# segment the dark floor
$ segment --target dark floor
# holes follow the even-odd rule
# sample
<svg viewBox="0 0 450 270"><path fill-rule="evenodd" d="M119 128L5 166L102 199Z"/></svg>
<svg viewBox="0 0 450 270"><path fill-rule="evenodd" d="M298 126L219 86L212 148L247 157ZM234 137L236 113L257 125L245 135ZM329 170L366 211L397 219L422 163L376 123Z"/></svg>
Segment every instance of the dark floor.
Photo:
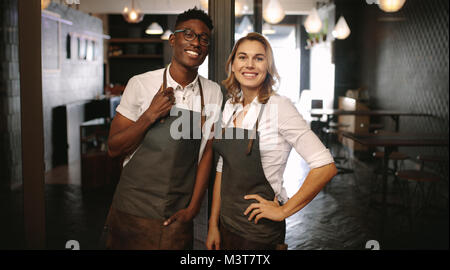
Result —
<svg viewBox="0 0 450 270"><path fill-rule="evenodd" d="M437 196L434 201L435 205L421 216L414 219L412 229L404 212L398 212L396 206L390 206L384 232L384 237L381 237L381 213L375 206L369 206L369 184L373 176L373 163L354 161L352 165L355 169L355 174L337 175L327 186L325 190L321 191L313 201L301 211L287 219L286 242L291 250L363 250L369 240L377 240L381 249L407 250L412 249L448 249L449 231L448 192L448 179L439 186L441 195ZM80 175L68 173L71 169L64 167L46 174L46 203L47 249L64 249L68 240L78 240L81 249L97 249L102 226L113 194L113 186L91 190L82 190L78 180L74 179ZM24 249L22 207L22 191L0 194L0 249ZM394 200L399 195L393 192L388 195L388 201ZM64 176L68 184L62 184ZM202 245L197 243L196 248L202 248Z"/></svg>

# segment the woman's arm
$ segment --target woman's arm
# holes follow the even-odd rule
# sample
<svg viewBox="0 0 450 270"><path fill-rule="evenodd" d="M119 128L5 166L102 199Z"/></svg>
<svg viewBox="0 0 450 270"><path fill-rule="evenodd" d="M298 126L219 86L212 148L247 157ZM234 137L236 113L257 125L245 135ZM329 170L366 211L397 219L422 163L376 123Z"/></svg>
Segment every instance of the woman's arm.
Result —
<svg viewBox="0 0 450 270"><path fill-rule="evenodd" d="M276 200L272 201L268 201L255 194L245 196L245 199L254 199L258 200L258 203L254 203L249 206L244 213L246 215L250 213L249 220L255 219L256 224L261 218L265 218L276 221L281 221L297 212L303 208L314 199L314 198L331 179L338 173L334 163L330 163L330 164L317 168L312 169L306 177L304 182L295 195L291 198L281 207Z"/></svg>
<svg viewBox="0 0 450 270"><path fill-rule="evenodd" d="M216 172L215 182L213 189L213 196L211 209L211 213L209 221L208 236L207 235L206 245L208 250L216 250L220 249L220 240L219 223L219 219L221 199L220 195L221 189L221 182L222 172Z"/></svg>

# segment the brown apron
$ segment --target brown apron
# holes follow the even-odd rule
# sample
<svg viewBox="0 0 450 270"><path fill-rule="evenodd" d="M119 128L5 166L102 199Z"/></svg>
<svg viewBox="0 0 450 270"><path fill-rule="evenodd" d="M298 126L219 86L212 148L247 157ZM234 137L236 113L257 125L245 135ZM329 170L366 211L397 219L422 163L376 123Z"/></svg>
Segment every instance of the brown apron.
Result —
<svg viewBox="0 0 450 270"><path fill-rule="evenodd" d="M272 201L275 197L275 193L266 178L262 167L259 146L258 123L264 109L264 103L259 114L253 131L239 128L227 128L228 125L223 129L222 134L228 134L223 139L215 139L213 143L213 147L223 159L223 165L221 187L220 229L221 237L221 249L238 250L243 249L247 250L282 249L288 249L284 243L285 235L285 221L278 222L263 218L259 220L257 225L253 221L248 221L249 213L246 217L243 213L249 205L258 201L244 199L244 196L250 194L257 194L267 200ZM233 134L233 138L228 138L229 134ZM234 118L234 113L229 122Z"/></svg>
<svg viewBox="0 0 450 270"><path fill-rule="evenodd" d="M185 223L176 221L167 226L162 225L164 221L178 211L187 207L190 202L195 182L202 132L201 128L205 118L200 113L175 107L173 107L170 116L153 124L147 132L141 144L131 159L123 168L120 180L117 186L110 211L106 222L108 234L106 241L106 249L193 249L193 220ZM171 135L171 124L177 127L180 134L187 135L179 139L174 139ZM198 78L201 98L201 113L204 108L203 93L200 78ZM166 69L164 73L163 84L160 89L166 89Z"/></svg>

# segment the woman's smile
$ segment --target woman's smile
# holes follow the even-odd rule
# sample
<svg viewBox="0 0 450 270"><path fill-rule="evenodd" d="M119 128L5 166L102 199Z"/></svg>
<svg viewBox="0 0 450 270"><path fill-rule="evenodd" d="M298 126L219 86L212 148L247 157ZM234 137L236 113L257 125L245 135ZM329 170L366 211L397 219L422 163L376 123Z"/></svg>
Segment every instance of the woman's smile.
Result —
<svg viewBox="0 0 450 270"><path fill-rule="evenodd" d="M236 79L239 83L242 91L251 91L258 90L261 86L265 79L268 71L268 63L265 48L260 42L256 41L252 41L248 40L239 45L237 51L236 56L232 64L232 71L234 72Z"/></svg>

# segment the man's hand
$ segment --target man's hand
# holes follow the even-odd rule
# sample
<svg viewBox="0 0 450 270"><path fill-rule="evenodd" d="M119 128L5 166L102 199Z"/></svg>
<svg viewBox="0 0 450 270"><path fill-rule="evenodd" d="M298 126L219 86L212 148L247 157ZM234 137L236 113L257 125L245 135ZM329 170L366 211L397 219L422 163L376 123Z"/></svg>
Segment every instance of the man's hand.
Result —
<svg viewBox="0 0 450 270"><path fill-rule="evenodd" d="M170 111L172 107L175 103L175 99L174 95L173 88L170 87L162 91L158 91L158 92L154 97L149 107L144 113L145 117L152 123L155 123L159 118L167 116Z"/></svg>
<svg viewBox="0 0 450 270"><path fill-rule="evenodd" d="M163 224L166 226L167 226L176 221L185 222L187 222L191 220L195 217L196 213L188 208L186 208L180 210L167 219Z"/></svg>

